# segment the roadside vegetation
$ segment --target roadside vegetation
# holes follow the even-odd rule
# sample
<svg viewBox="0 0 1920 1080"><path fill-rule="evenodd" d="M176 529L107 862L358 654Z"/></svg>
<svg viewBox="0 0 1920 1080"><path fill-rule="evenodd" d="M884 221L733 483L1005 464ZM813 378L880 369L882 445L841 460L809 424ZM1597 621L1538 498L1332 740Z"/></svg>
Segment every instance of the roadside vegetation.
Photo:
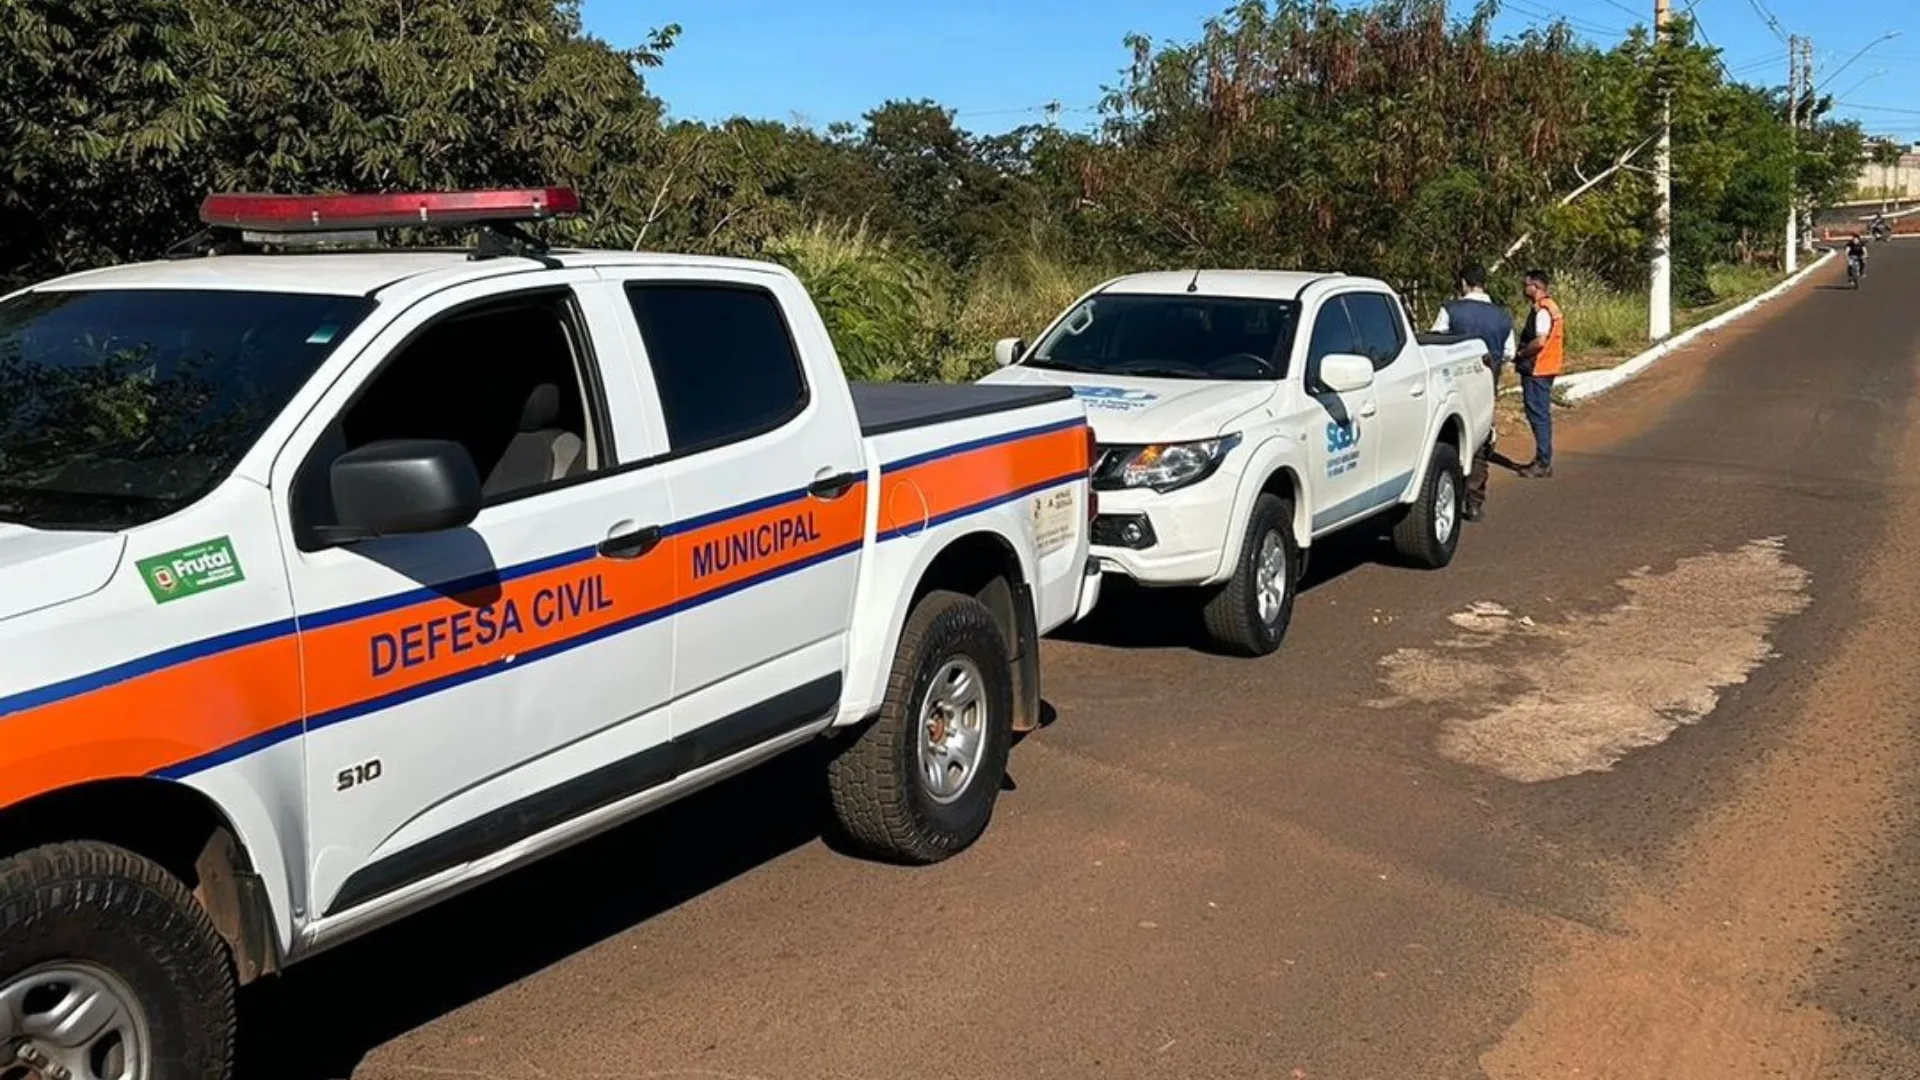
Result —
<svg viewBox="0 0 1920 1080"><path fill-rule="evenodd" d="M1853 181L1865 152L1858 128L1829 119L1827 99L1800 103L1814 124L1794 137L1781 91L1733 83L1684 17L1664 43L1641 32L1606 50L1582 42L1563 24L1495 40L1491 4L1455 20L1440 0L1247 2L1197 27L1188 41L1120 41L1127 67L1084 130L1046 122L991 137L967 132L939 102L882 102L859 123L813 130L762 120L683 122L646 88L646 73L671 59L677 26L623 51L585 35L573 0L343 0L302 6L267 0L10 0L0 44L0 283L158 254L193 230L197 202L209 190L326 191L569 183L583 190L591 213L565 226L573 242L771 258L793 267L813 288L854 378L965 379L985 370L994 338L1032 334L1078 292L1119 271L1197 265L1336 269L1384 277L1428 320L1462 259L1496 260L1522 235L1529 243L1499 265L1494 294L1519 308L1518 273L1535 264L1556 272L1576 351L1624 355L1645 342L1652 141L1663 86L1673 102L1676 289L1684 326L1774 281L1788 199L1827 206Z"/></svg>

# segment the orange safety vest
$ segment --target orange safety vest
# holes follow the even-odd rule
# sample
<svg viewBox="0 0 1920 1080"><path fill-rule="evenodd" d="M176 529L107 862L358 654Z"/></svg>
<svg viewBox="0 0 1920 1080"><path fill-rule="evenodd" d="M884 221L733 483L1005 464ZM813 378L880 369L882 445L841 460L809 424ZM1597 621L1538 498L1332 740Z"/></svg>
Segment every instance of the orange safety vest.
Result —
<svg viewBox="0 0 1920 1080"><path fill-rule="evenodd" d="M1538 377L1556 376L1562 374L1564 367L1564 325L1561 311L1554 300L1549 297L1541 299L1536 306L1550 315L1551 325L1540 352L1534 359L1532 373ZM1529 324L1533 321L1530 315Z"/></svg>

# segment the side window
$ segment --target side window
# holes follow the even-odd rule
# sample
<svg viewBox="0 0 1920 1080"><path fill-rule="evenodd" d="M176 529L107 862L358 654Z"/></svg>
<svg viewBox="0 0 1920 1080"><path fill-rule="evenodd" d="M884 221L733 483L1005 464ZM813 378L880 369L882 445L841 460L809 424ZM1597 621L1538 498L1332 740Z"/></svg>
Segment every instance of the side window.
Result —
<svg viewBox="0 0 1920 1080"><path fill-rule="evenodd" d="M583 373L590 363L566 295L525 296L457 311L426 327L386 362L337 419L302 468L297 484L296 521L304 526L331 524L334 520L327 469L337 455L379 440L425 438L459 442L473 456L488 503L505 501L555 482L586 474L599 466L606 446L592 422Z"/></svg>
<svg viewBox="0 0 1920 1080"><path fill-rule="evenodd" d="M1393 363L1405 346L1404 332L1399 308L1391 297L1378 293L1357 293L1345 297L1361 346L1359 352L1372 360L1377 371Z"/></svg>
<svg viewBox="0 0 1920 1080"><path fill-rule="evenodd" d="M1356 337L1346 304L1347 297L1333 297L1323 304L1316 315L1307 358L1307 373L1310 378L1317 378L1319 362L1327 356L1336 353L1356 354L1363 352Z"/></svg>
<svg viewBox="0 0 1920 1080"><path fill-rule="evenodd" d="M800 360L777 300L765 289L719 284L631 284L626 291L642 335L660 400L673 453L709 448L758 435L783 425L805 407L808 397Z"/></svg>

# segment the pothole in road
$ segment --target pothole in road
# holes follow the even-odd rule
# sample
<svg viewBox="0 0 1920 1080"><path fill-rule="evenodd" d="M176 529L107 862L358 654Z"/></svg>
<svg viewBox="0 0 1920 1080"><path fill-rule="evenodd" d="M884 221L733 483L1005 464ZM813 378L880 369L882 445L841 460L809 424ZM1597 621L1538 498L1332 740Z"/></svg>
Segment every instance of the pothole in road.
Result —
<svg viewBox="0 0 1920 1080"><path fill-rule="evenodd" d="M1438 749L1451 759L1529 783L1606 770L1632 751L1659 744L1679 728L1709 716L1724 688L1740 683L1774 653L1767 637L1779 621L1807 607L1809 574L1788 559L1783 537L1683 559L1663 574L1642 570L1618 582L1628 599L1610 610L1545 625L1499 604L1484 601L1450 617L1461 633L1432 647L1402 649L1381 660L1389 696L1370 703L1384 709L1421 705L1439 707L1454 715L1444 723Z"/></svg>

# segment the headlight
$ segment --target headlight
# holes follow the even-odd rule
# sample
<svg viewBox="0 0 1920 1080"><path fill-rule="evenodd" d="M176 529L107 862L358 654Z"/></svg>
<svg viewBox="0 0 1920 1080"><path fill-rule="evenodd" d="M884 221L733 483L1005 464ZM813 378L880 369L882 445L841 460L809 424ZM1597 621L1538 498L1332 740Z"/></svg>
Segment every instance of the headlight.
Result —
<svg viewBox="0 0 1920 1080"><path fill-rule="evenodd" d="M1197 483L1215 472L1228 454L1240 441L1240 436L1235 434L1209 440L1110 448L1097 467L1093 485L1098 489L1107 490L1144 488L1164 493Z"/></svg>

